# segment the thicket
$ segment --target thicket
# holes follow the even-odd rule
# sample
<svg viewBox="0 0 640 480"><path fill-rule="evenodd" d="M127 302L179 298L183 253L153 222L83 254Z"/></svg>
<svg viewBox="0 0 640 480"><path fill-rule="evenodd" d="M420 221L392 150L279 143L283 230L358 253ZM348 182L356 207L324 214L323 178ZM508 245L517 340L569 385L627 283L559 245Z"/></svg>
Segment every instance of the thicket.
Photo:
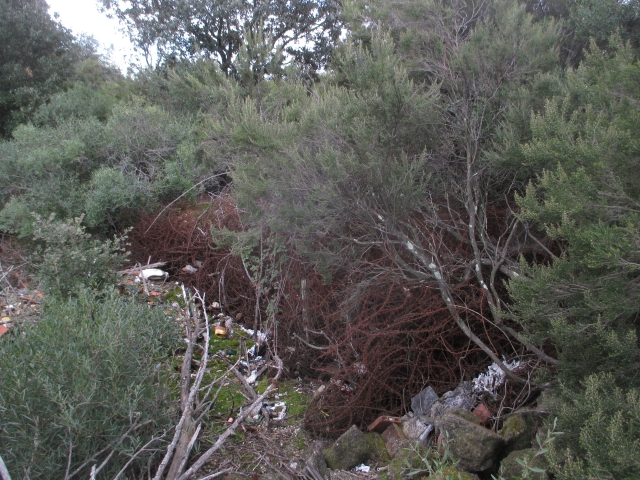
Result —
<svg viewBox="0 0 640 480"><path fill-rule="evenodd" d="M108 291L97 297L96 291L85 290L76 292L76 299L48 299L42 316L36 323L21 326L19 331L5 336L0 344L0 398L2 457L11 473L20 478L88 478L91 467L101 467L100 475L111 479L131 460L128 472L146 472L149 460L161 450L167 438L169 429L175 425L176 406L170 395L167 363L178 343L180 336L175 323L161 312L122 298L118 292Z"/></svg>
<svg viewBox="0 0 640 480"><path fill-rule="evenodd" d="M639 122L638 6L636 2L576 0L536 1L497 0L482 2L424 0L407 2L346 1L342 17L350 31L345 41L336 43L329 65L311 84L308 71L275 53L269 35L247 35L231 68L203 58L167 61L160 70L140 72L136 78L122 79L90 62L79 68L75 83L36 109L31 122L13 129L13 139L0 143L0 230L49 242L31 212L64 220L82 216L88 231L106 237L134 223L141 211L152 211L182 195L215 194L220 178L231 183L229 192L238 209L235 232L214 232L215 238L232 246L256 291L255 307L271 319L289 312L301 325L295 333L327 350L354 372L367 356L365 327L384 328L389 310L373 310L371 297L388 280L388 298L398 285L429 292L418 296L445 317L474 350L501 364L502 355L525 355L540 362L534 382L563 434L553 444L550 467L556 478L636 478L640 475L638 306ZM332 284L341 290L314 312L308 309L308 289L329 292ZM513 351L486 337L487 323L516 341ZM247 46L261 52L269 68L259 69ZM362 343L339 341L339 331L361 336ZM293 259L305 268L293 273L287 270ZM513 384L526 381L510 373Z"/></svg>

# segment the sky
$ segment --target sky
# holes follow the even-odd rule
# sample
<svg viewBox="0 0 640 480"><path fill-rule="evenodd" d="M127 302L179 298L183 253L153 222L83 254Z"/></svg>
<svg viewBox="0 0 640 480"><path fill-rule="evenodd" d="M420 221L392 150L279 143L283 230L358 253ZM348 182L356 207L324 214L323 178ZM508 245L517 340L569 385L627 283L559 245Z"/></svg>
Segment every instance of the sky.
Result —
<svg viewBox="0 0 640 480"><path fill-rule="evenodd" d="M109 19L105 14L100 12L96 0L46 0L50 7L49 14L59 13L58 21L71 30L76 37L84 34L92 36L100 43L100 53L109 57L112 63L119 67L125 74L131 61L136 64L140 62L139 56L135 52L127 34L120 31L121 27L117 19Z"/></svg>

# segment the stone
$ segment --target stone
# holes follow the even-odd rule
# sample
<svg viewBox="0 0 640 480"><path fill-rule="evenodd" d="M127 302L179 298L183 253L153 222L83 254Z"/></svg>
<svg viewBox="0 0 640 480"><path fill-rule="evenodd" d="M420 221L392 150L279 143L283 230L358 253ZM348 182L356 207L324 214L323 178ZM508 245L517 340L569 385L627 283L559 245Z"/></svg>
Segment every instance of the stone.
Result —
<svg viewBox="0 0 640 480"><path fill-rule="evenodd" d="M427 479L434 480L447 480L451 479L460 480L479 480L478 476L472 473L461 471L454 467L446 467L441 470L430 475Z"/></svg>
<svg viewBox="0 0 640 480"><path fill-rule="evenodd" d="M414 396L411 400L411 409L415 415L430 415L432 405L438 400L438 396L430 385Z"/></svg>
<svg viewBox="0 0 640 480"><path fill-rule="evenodd" d="M416 448L407 448L401 449L393 460L389 463L387 473L387 478L391 480L400 480L404 478L407 478L406 473L412 469L418 470L425 467L423 458L427 456L427 450L421 447Z"/></svg>
<svg viewBox="0 0 640 480"><path fill-rule="evenodd" d="M450 413L455 414L459 416L468 421L478 425L482 425L480 421L473 413L463 409L459 408L453 408L447 411Z"/></svg>
<svg viewBox="0 0 640 480"><path fill-rule="evenodd" d="M328 467L334 470L348 470L362 463L367 462L371 455L370 445L365 435L354 425L341 436L340 436L332 446L324 450L324 458Z"/></svg>
<svg viewBox="0 0 640 480"><path fill-rule="evenodd" d="M402 429L399 425L395 424L391 424L382 434L382 439L383 439L390 457L394 459L398 451L405 447L408 443Z"/></svg>
<svg viewBox="0 0 640 480"><path fill-rule="evenodd" d="M497 432L507 441L507 452L526 449L532 447L532 439L536 425L536 421L532 413L527 412L517 413L509 416L504 420L502 428Z"/></svg>
<svg viewBox="0 0 640 480"><path fill-rule="evenodd" d="M439 400L432 405L430 412L432 418L435 418L454 408L458 408L470 411L472 410L476 403L476 398L473 390L473 386L471 382L462 382L457 388L444 394Z"/></svg>
<svg viewBox="0 0 640 480"><path fill-rule="evenodd" d="M446 443L449 447L451 455L459 460L458 468L471 472L480 472L486 470L492 466L498 455L506 445L506 441L499 435L488 429L453 412L445 412L436 422Z"/></svg>
<svg viewBox="0 0 640 480"><path fill-rule="evenodd" d="M523 473L524 467L518 463L518 459L526 461L530 467L539 468L546 470L548 469L548 465L543 455L536 456L533 449L529 448L527 449L512 451L501 463L501 477L507 480L515 480L523 477ZM529 470L527 478L534 480L548 480L549 477L547 473L538 473Z"/></svg>
<svg viewBox="0 0 640 480"><path fill-rule="evenodd" d="M391 459L381 434L374 432L370 432L365 434L370 447L371 455L370 462L373 461L378 464L388 464Z"/></svg>
<svg viewBox="0 0 640 480"><path fill-rule="evenodd" d="M326 462L324 458L323 449L324 445L322 441L315 441L305 449L302 455L305 464L305 468L308 467L309 469L318 473L324 478L328 477L329 473Z"/></svg>
<svg viewBox="0 0 640 480"><path fill-rule="evenodd" d="M427 427L427 423L423 422L420 417L415 416L408 419L402 423L402 429L404 434L406 438L410 440L417 440Z"/></svg>

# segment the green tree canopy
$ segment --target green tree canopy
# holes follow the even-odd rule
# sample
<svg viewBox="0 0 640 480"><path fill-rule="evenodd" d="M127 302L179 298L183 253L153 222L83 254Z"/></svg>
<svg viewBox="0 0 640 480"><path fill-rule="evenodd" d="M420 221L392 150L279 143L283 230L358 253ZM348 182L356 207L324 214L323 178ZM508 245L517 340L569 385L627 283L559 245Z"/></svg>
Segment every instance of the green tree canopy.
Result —
<svg viewBox="0 0 640 480"><path fill-rule="evenodd" d="M293 58L304 63L313 70L325 65L332 46L337 40L341 31L338 2L333 0L278 0L266 1L246 0L240 1L220 0L131 0L124 2L117 0L101 0L104 7L126 23L136 44L147 54L155 46L162 62L199 57L214 58L226 74L236 74L235 61L241 47L250 35L262 38L273 56L286 52Z"/></svg>
<svg viewBox="0 0 640 480"><path fill-rule="evenodd" d="M50 95L59 90L66 81L74 75L73 65L83 54L83 49L74 39L70 32L49 16L47 3L43 0L0 0L0 136L8 136L15 125L28 119L31 113Z"/></svg>

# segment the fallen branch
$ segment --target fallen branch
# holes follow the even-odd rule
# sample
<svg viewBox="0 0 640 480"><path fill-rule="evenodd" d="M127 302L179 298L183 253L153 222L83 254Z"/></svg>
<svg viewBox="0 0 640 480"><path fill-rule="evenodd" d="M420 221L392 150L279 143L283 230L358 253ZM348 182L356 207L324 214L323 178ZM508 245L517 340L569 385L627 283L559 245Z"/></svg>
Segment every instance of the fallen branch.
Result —
<svg viewBox="0 0 640 480"><path fill-rule="evenodd" d="M1 480L11 480L11 478L3 460L1 456L0 457L0 476Z"/></svg>
<svg viewBox="0 0 640 480"><path fill-rule="evenodd" d="M229 436L233 435L240 424L272 391L276 389L276 385L272 382L267 388L264 393L257 398L254 402L241 413L238 416L231 426L220 436L213 446L206 451L193 465L178 478L178 480L188 480L192 478L194 474L208 462L214 453L220 449ZM277 372L275 377L276 381L282 375L283 365L281 359L275 354L274 359L276 362Z"/></svg>
<svg viewBox="0 0 640 480"><path fill-rule="evenodd" d="M208 355L210 335L209 320L205 306L205 302L198 292L195 297L200 300L205 321L205 346L202 360L195 379L188 396L185 401L183 393L185 389L185 377L183 368L183 386L181 394L183 412L175 431L173 440L168 447L165 455L154 477L154 480L161 480L165 469L173 457L179 443L189 442L196 427L192 415L194 402L206 370ZM190 336L189 351L192 353L198 335L199 325L197 310L195 306L193 314L189 313L189 302L185 291L186 308L189 316L193 315L195 324L193 332ZM186 453L186 448L179 450L179 455L174 458L167 478L174 478L180 473L178 470ZM190 368L190 355L185 355L185 360L182 364ZM185 436L182 431L185 425L189 426ZM186 374L186 378L188 382L189 374Z"/></svg>

